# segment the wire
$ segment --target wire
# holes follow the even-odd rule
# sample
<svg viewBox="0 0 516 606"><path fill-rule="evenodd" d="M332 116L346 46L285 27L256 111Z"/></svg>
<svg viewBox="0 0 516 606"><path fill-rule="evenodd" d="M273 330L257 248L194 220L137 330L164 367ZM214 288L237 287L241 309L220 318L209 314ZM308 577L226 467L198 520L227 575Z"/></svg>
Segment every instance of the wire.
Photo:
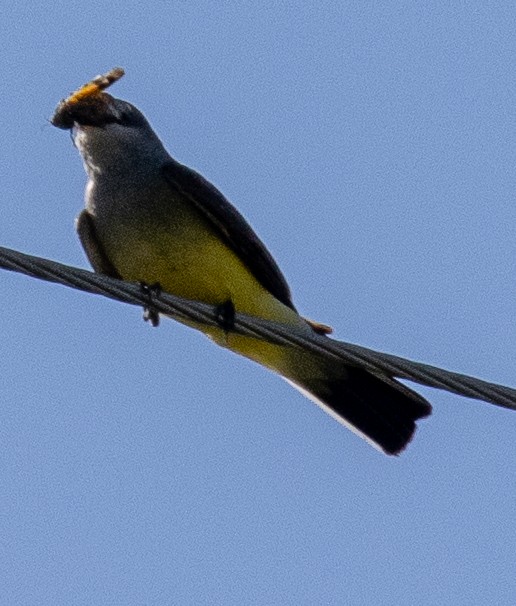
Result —
<svg viewBox="0 0 516 606"><path fill-rule="evenodd" d="M360 366L375 374L386 374L507 408L516 410L516 389L503 386L392 355L375 351L364 347L332 339L318 334L308 335L293 327L242 314L236 314L234 330L240 334L294 347L301 347L332 359L338 359L355 366ZM149 305L149 294L143 291L140 284L119 280L38 257L31 256L11 249L0 247L0 268L100 295L129 304L145 307ZM166 293L161 293L152 297L152 308L181 322L202 324L213 327L221 327L213 306L201 302L188 300Z"/></svg>

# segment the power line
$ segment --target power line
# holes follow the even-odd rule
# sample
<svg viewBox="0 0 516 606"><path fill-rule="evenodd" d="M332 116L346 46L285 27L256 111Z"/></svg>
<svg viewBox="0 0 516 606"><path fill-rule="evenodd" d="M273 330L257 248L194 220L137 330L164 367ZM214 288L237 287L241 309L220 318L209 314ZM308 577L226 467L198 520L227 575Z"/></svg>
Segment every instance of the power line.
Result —
<svg viewBox="0 0 516 606"><path fill-rule="evenodd" d="M352 365L359 365L374 373L386 373L393 376L507 408L516 410L516 389L503 386L392 355L315 334L308 336L292 327L242 314L236 314L234 330L241 334L291 346L300 346L332 359L340 359ZM0 246L0 267L6 269L87 292L98 294L126 303L144 307L149 305L149 295L142 290L141 285L112 278L38 257L32 256ZM179 321L218 327L219 321L214 307L201 302L188 300L166 293L152 296L152 308Z"/></svg>

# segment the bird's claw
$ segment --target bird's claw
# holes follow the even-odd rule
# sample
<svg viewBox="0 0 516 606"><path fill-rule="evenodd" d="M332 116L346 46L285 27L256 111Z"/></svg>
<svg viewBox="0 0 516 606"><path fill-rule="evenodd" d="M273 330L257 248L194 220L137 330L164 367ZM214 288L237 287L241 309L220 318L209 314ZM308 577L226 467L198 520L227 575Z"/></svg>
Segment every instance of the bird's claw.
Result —
<svg viewBox="0 0 516 606"><path fill-rule="evenodd" d="M235 308L233 303L231 299L229 299L216 307L216 319L220 327L226 332L230 331L234 328L235 316Z"/></svg>
<svg viewBox="0 0 516 606"><path fill-rule="evenodd" d="M140 284L142 292L148 297L148 303L143 308L143 320L146 322L150 322L153 327L159 326L160 321L159 312L152 307L153 299L160 296L162 291L161 287L159 283L155 283L151 285L141 282Z"/></svg>

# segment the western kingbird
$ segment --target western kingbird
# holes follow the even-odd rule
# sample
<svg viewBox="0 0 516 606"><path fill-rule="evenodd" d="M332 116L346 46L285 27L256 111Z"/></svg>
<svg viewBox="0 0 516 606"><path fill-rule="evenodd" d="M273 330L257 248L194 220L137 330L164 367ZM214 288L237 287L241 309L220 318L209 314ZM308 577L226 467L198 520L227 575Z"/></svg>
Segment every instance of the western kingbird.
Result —
<svg viewBox="0 0 516 606"><path fill-rule="evenodd" d="M308 334L332 332L327 326L303 318L296 311L285 279L271 255L246 221L215 187L199 174L178 162L170 156L142 113L131 104L107 94L104 90L123 75L123 70L116 68L107 74L94 79L59 104L52 119L54 126L72 130L74 142L82 156L88 179L83 210L77 220L78 236L95 271L112 276L149 285L156 284L165 292L217 306L223 311L220 329L193 324L220 345L249 358L278 373L337 420L387 454L399 454L413 437L416 420L430 414L431 408L427 400L386 374L374 374L363 368L328 359L299 347L280 345L231 332L231 312L235 311L288 325Z"/></svg>

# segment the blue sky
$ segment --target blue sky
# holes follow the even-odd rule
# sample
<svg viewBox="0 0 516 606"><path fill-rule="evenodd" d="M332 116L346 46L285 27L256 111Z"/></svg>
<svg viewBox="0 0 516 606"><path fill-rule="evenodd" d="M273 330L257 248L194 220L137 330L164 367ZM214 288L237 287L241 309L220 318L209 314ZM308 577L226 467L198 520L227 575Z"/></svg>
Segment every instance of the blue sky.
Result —
<svg viewBox="0 0 516 606"><path fill-rule="evenodd" d="M47 123L58 100L93 76L120 64L128 73L112 93L134 103L145 113L175 158L201 171L236 204L271 250L289 280L300 311L335 327L335 337L509 385L516 386L515 265L516 8L510 3L470 2L310 3L110 2L56 2L46 5L5 5L0 18L1 204L0 244L86 268L72 222L82 205L85 174L70 138ZM0 275L2 379L0 383L0 604L248 604L513 605L515 593L516 413L430 389L419 389L434 405L434 416L421 423L414 442L400 458L386 458L350 433L271 373L210 344L206 338L171 321L150 329L136 308L3 271Z"/></svg>

